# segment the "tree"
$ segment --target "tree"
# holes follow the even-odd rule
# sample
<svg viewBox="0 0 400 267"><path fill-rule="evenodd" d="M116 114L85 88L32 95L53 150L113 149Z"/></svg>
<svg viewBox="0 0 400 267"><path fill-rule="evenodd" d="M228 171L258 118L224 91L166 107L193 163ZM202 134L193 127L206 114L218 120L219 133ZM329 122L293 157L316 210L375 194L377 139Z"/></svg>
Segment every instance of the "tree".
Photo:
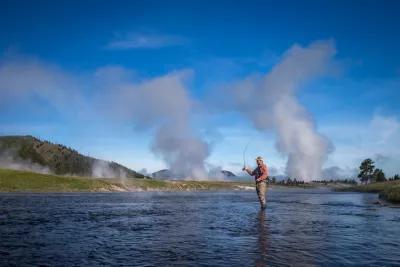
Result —
<svg viewBox="0 0 400 267"><path fill-rule="evenodd" d="M276 177L272 177L271 181L274 185L276 182Z"/></svg>
<svg viewBox="0 0 400 267"><path fill-rule="evenodd" d="M400 178L399 174L396 174L393 176L393 180L400 180Z"/></svg>
<svg viewBox="0 0 400 267"><path fill-rule="evenodd" d="M373 180L376 182L381 182L386 181L386 178L384 173L380 168L379 170L378 168L374 170L373 176Z"/></svg>
<svg viewBox="0 0 400 267"><path fill-rule="evenodd" d="M367 183L372 177L375 168L374 163L371 159L367 158L369 159L365 159L361 164L359 168L360 170L358 177L359 178L361 182Z"/></svg>

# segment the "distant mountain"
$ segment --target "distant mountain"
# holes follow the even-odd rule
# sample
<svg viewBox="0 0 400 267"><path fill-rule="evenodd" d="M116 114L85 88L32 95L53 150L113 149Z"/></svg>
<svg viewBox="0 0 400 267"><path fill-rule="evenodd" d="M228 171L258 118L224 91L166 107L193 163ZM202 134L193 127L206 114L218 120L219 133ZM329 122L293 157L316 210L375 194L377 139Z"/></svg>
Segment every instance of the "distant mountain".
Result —
<svg viewBox="0 0 400 267"><path fill-rule="evenodd" d="M225 174L225 177L229 178L233 178L237 176L236 175L230 171L226 170L222 170L221 172L224 176Z"/></svg>
<svg viewBox="0 0 400 267"><path fill-rule="evenodd" d="M32 136L0 136L0 167L6 167L10 166L17 169L48 170L44 172L49 172L62 175L66 174L71 175L83 176L106 177L111 178L116 177L139 178L143 178L143 175L115 162L110 162L82 155L75 150L60 144L54 144L50 142L41 140Z"/></svg>
<svg viewBox="0 0 400 267"><path fill-rule="evenodd" d="M180 178L175 175L168 169L163 169L153 173L151 175L153 178L162 179ZM210 172L210 177L213 178L235 178L236 176L235 174L229 171L225 170L221 170L216 172L214 170L211 174Z"/></svg>
<svg viewBox="0 0 400 267"><path fill-rule="evenodd" d="M156 172L153 172L151 176L154 178L161 179L168 179L173 178L173 175L171 171L167 169L163 169Z"/></svg>
<svg viewBox="0 0 400 267"><path fill-rule="evenodd" d="M226 170L224 170L218 167L210 170L208 176L212 179L227 179L232 180L237 178L237 177L233 172Z"/></svg>

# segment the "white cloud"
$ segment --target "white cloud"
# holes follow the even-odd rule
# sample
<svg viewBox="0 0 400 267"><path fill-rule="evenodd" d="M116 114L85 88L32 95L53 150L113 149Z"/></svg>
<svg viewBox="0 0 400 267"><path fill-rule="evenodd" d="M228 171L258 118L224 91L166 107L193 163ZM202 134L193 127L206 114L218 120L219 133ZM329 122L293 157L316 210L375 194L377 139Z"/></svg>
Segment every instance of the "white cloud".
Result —
<svg viewBox="0 0 400 267"><path fill-rule="evenodd" d="M0 62L0 103L4 106L14 105L19 102L29 103L32 98L38 98L44 100L62 113L69 112L74 112L81 109L85 106L82 99L80 90L82 86L78 82L76 78L55 66L53 66L32 58L20 57L2 59Z"/></svg>
<svg viewBox="0 0 400 267"><path fill-rule="evenodd" d="M179 36L173 35L162 34L136 33L131 33L121 36L117 36L116 38L106 45L106 49L117 49L121 50L138 49L153 49L172 46L177 46L185 44L188 41L184 38Z"/></svg>
<svg viewBox="0 0 400 267"><path fill-rule="evenodd" d="M399 118L392 116L386 116L379 114L374 114L369 121L342 121L336 124L326 124L321 126L321 131L333 141L335 145L335 150L330 157L327 165L335 165L344 168L358 168L362 160L366 158L371 158L376 161L377 167L382 168L389 175L393 175L400 172L400 123Z"/></svg>
<svg viewBox="0 0 400 267"><path fill-rule="evenodd" d="M394 117L387 117L379 115L374 115L374 116L371 121L369 126L371 131L372 137L377 144L384 144L391 140L393 136L399 133L400 125L399 121Z"/></svg>
<svg viewBox="0 0 400 267"><path fill-rule="evenodd" d="M338 166L332 166L323 169L321 179L325 180L336 179L355 179L357 178L358 170L356 167L352 168L348 167L343 168Z"/></svg>

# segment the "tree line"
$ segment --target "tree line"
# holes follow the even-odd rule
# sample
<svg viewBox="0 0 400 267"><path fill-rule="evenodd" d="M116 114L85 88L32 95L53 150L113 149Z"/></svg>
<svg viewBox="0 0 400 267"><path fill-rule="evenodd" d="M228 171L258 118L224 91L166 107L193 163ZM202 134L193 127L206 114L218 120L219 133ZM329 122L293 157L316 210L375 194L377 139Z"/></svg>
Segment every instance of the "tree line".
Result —
<svg viewBox="0 0 400 267"><path fill-rule="evenodd" d="M359 168L359 172L358 177L361 183L365 183L366 184L370 182L383 182L389 180L400 180L400 178L399 174L396 174L392 177L386 178L386 176L382 169L376 168L375 169L374 161L369 158L362 161L360 166Z"/></svg>

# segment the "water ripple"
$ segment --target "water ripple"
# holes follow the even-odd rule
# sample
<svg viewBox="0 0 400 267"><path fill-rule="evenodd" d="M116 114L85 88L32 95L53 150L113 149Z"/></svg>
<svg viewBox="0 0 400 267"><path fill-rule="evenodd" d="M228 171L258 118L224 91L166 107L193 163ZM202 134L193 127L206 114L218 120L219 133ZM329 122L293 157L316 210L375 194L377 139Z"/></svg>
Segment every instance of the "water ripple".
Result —
<svg viewBox="0 0 400 267"><path fill-rule="evenodd" d="M95 266L99 265L120 266L278 266L323 266L356 265L381 266L400 265L400 249L398 241L400 234L400 220L398 209L370 204L378 197L373 194L345 194L314 190L292 191L269 190L268 195L268 206L265 212L259 212L256 195L252 192L146 193L76 194L0 194L0 266L30 266L34 265L51 266Z"/></svg>

